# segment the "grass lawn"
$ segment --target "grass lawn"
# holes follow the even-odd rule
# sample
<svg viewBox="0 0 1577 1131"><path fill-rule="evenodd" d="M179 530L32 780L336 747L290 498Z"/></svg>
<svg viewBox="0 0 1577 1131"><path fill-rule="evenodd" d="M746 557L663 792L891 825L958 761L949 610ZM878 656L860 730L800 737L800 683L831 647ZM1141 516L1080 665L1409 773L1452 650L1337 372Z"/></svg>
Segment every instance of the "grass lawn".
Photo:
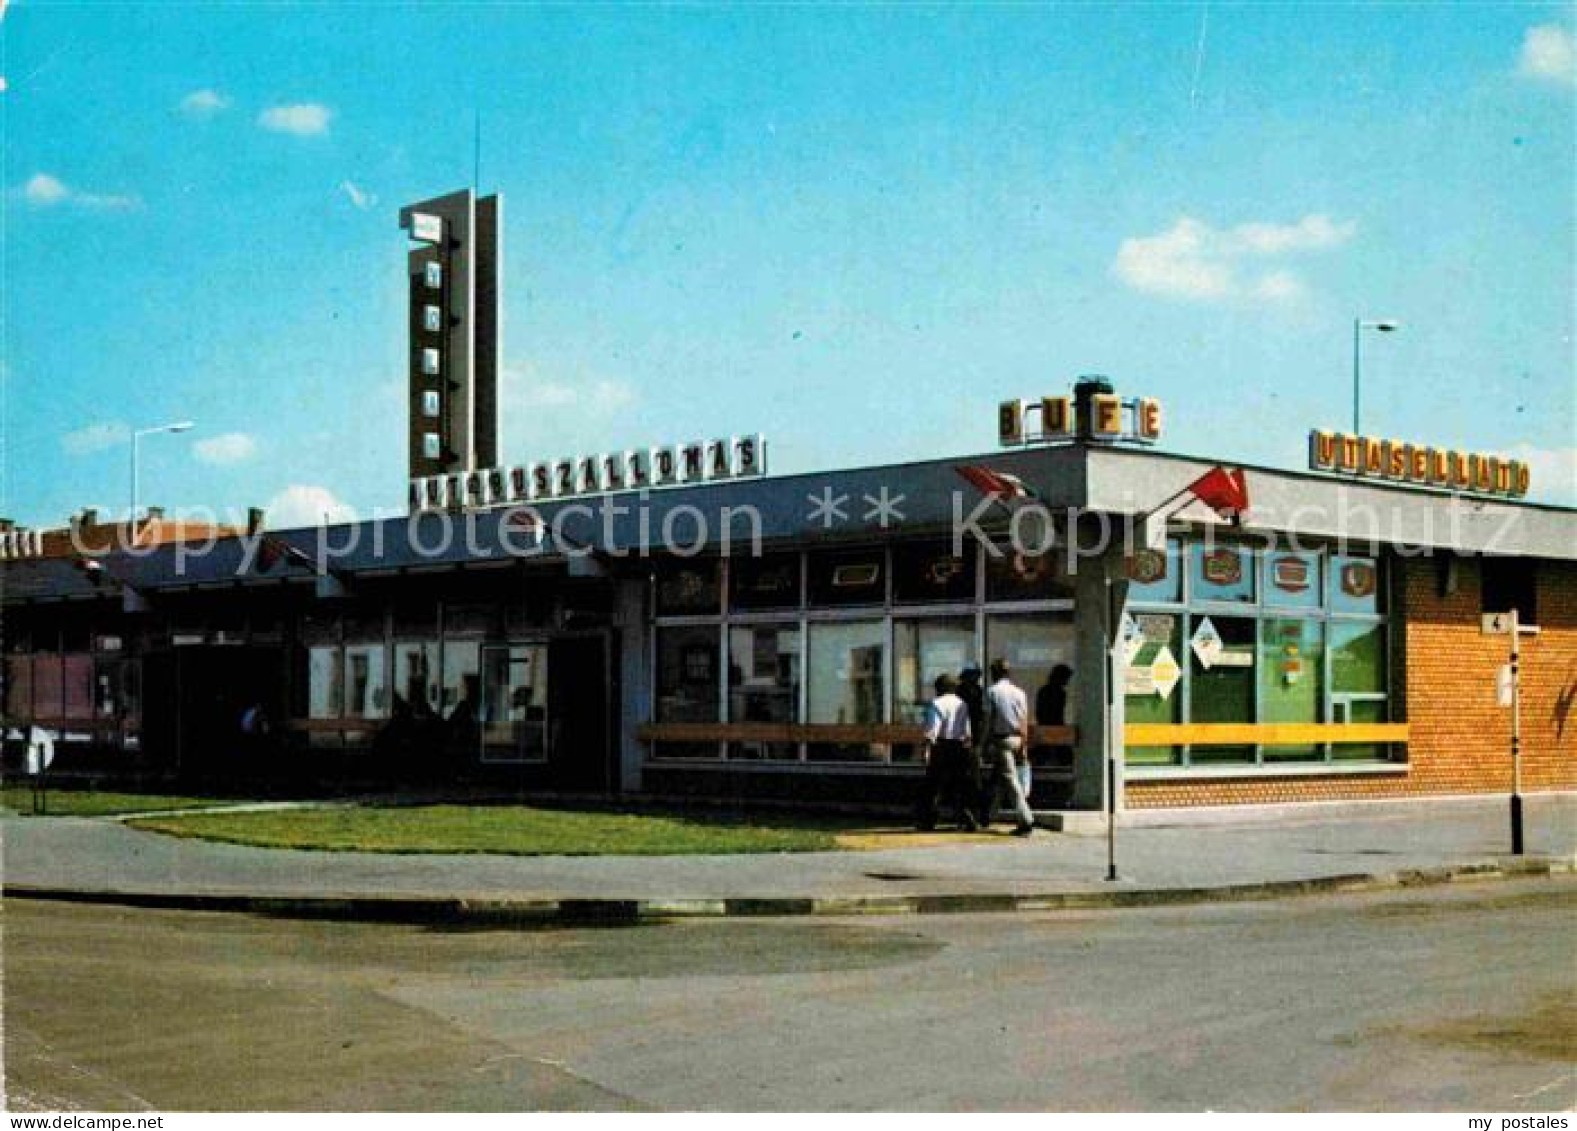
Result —
<svg viewBox="0 0 1577 1131"><path fill-rule="evenodd" d="M339 851L373 851L407 853L491 853L517 855L654 855L809 851L840 848L838 832L852 827L850 822L816 821L771 815L737 816L707 813L676 814L547 809L516 805L430 805L405 807L346 807L226 814L205 814L135 819L133 827L169 834L256 846Z"/></svg>
<svg viewBox="0 0 1577 1131"><path fill-rule="evenodd" d="M193 808L225 804L222 800L184 796L59 789L51 788L46 793L46 816L61 816L92 817L131 813ZM7 785L0 792L0 806L28 817L33 813L32 789L25 785Z"/></svg>

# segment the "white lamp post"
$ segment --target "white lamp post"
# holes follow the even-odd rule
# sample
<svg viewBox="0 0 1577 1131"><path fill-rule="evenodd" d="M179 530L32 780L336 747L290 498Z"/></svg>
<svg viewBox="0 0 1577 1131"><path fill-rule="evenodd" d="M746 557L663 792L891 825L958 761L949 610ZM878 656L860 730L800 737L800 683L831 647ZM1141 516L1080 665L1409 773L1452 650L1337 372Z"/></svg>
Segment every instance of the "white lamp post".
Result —
<svg viewBox="0 0 1577 1131"><path fill-rule="evenodd" d="M1365 320L1355 318L1353 326L1353 434L1361 436L1361 335L1365 329L1383 333L1395 332L1402 328L1402 323L1388 319Z"/></svg>
<svg viewBox="0 0 1577 1131"><path fill-rule="evenodd" d="M195 426L193 421L180 421L147 428L134 430L131 435L131 501L129 524L134 525L138 517L139 477L139 440L144 436L162 433L180 433L191 429Z"/></svg>

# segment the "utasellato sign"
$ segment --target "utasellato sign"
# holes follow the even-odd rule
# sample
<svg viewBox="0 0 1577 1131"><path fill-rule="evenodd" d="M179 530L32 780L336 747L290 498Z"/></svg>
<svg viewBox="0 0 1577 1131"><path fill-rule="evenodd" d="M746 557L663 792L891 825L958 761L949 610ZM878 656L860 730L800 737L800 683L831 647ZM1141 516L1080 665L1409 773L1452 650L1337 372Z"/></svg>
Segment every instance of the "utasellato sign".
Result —
<svg viewBox="0 0 1577 1131"><path fill-rule="evenodd" d="M606 493L762 476L766 470L766 440L761 434L622 451L412 479L409 500L412 510L438 510L495 506L567 498Z"/></svg>
<svg viewBox="0 0 1577 1131"><path fill-rule="evenodd" d="M1498 455L1463 451L1314 429L1310 437L1310 467L1315 470L1437 487L1450 490L1514 497L1526 496L1530 486L1530 469L1525 463Z"/></svg>

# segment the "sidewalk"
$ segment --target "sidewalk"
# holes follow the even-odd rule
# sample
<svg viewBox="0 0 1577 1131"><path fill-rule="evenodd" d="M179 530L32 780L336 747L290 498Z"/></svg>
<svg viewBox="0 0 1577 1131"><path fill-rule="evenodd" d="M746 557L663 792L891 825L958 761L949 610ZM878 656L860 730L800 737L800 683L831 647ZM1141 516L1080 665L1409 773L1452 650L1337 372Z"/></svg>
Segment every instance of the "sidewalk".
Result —
<svg viewBox="0 0 1577 1131"><path fill-rule="evenodd" d="M1510 857L1505 799L1445 800L1425 806L1377 806L1360 814L1293 811L1272 821L1118 829L1119 882L1106 882L1106 839L1043 833L1027 840L866 851L671 857L524 857L339 853L250 848L139 832L111 819L11 818L0 820L5 888L12 896L95 898L173 906L358 914L371 908L418 915L425 904L433 914L573 915L575 911L630 915L911 911L1114 905L1220 898L1262 898L1313 890L1353 890L1514 871L1571 872L1577 845L1577 795L1544 795L1527 799L1527 857Z"/></svg>

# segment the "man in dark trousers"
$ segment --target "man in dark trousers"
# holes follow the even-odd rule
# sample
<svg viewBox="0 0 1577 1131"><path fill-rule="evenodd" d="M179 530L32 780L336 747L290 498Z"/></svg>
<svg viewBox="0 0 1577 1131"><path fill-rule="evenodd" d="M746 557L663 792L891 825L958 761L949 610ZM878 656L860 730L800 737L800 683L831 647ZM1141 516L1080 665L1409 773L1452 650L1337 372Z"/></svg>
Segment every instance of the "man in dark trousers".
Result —
<svg viewBox="0 0 1577 1131"><path fill-rule="evenodd" d="M985 693L982 684L982 672L979 666L970 663L960 673L957 694L964 701L969 715L973 745L970 754L972 772L977 783L983 783L985 779L982 761L985 755L984 736ZM977 820L982 824L990 824L989 796L981 794L974 803Z"/></svg>
<svg viewBox="0 0 1577 1131"><path fill-rule="evenodd" d="M938 811L950 804L960 830L974 831L979 826L972 810L978 793L971 740L972 734L967 706L957 693L958 681L949 674L943 674L934 681L935 695L926 708L923 743L927 770L917 815L917 827L921 832L935 829Z"/></svg>

